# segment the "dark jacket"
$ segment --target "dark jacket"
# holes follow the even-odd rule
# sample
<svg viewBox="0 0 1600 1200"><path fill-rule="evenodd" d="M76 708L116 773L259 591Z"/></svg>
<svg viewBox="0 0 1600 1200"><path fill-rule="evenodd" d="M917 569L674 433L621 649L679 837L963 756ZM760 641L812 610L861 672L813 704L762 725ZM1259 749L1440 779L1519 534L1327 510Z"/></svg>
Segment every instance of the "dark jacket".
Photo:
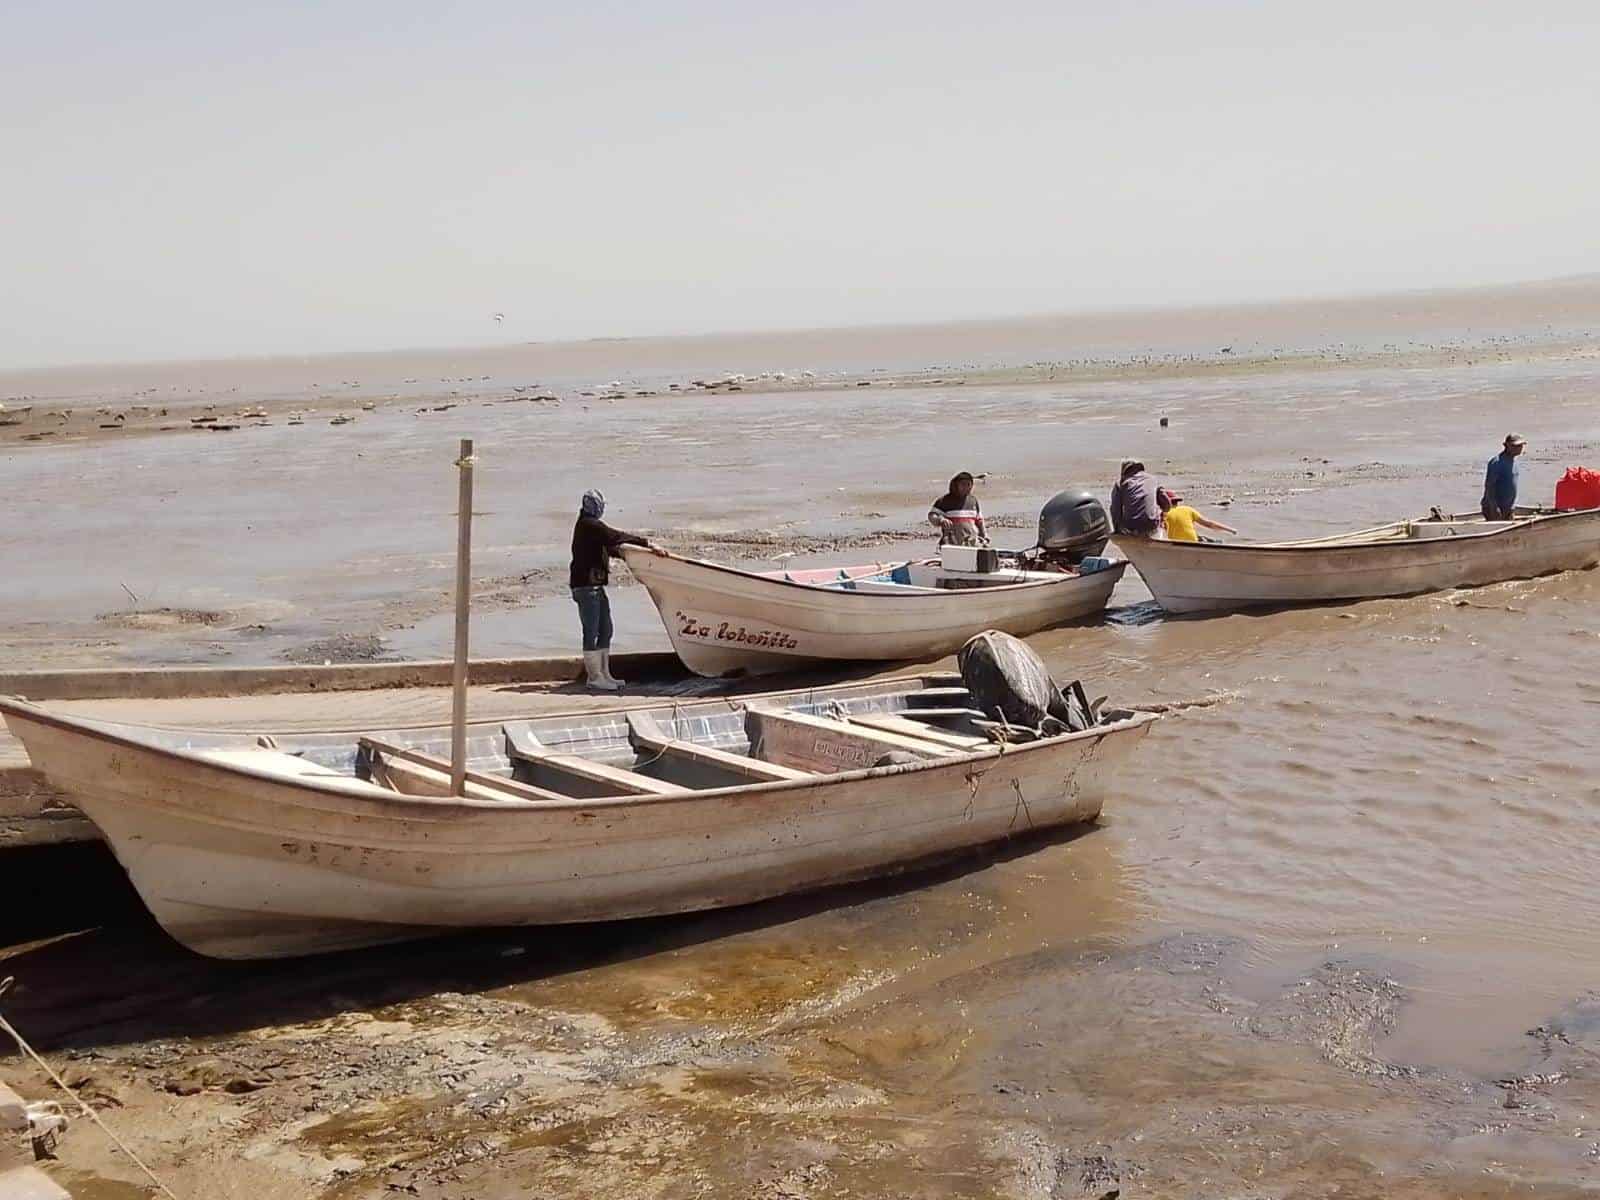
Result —
<svg viewBox="0 0 1600 1200"><path fill-rule="evenodd" d="M1110 515L1114 534L1150 535L1161 525L1161 514L1156 495L1156 483L1147 472L1137 471L1119 481L1113 488L1110 505Z"/></svg>
<svg viewBox="0 0 1600 1200"><path fill-rule="evenodd" d="M605 586L609 581L609 558L618 556L622 545L629 544L643 546L649 544L644 537L612 528L596 517L580 515L575 523L572 542L572 558L570 572L570 587Z"/></svg>

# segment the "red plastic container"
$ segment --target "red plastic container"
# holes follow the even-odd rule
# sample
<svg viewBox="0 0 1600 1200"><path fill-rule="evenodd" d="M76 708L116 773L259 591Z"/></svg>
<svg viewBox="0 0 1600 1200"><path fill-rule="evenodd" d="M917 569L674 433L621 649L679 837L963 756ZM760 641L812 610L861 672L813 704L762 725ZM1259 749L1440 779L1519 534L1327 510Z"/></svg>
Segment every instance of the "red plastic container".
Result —
<svg viewBox="0 0 1600 1200"><path fill-rule="evenodd" d="M1600 508L1600 472L1582 467L1569 467L1565 474L1557 483L1555 490L1555 507L1559 510L1568 510Z"/></svg>

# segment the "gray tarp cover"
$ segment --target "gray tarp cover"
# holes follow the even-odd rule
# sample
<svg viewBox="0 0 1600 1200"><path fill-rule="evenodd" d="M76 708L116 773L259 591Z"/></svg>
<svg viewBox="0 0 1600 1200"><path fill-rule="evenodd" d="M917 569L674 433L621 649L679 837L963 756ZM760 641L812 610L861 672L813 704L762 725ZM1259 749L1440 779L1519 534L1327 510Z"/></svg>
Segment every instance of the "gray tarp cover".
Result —
<svg viewBox="0 0 1600 1200"><path fill-rule="evenodd" d="M973 706L992 718L1039 731L1051 717L1072 729L1083 729L1093 720L1076 711L1056 685L1040 657L1022 641L1006 633L990 630L974 636L962 648L956 657L963 682L973 697Z"/></svg>

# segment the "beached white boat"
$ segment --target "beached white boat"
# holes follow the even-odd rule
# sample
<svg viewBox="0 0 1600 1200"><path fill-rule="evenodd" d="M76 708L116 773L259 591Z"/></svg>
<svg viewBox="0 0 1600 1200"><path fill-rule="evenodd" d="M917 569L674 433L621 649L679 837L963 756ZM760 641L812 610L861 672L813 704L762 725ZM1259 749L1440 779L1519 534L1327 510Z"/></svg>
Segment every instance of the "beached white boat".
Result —
<svg viewBox="0 0 1600 1200"><path fill-rule="evenodd" d="M1087 730L1003 747L992 742L958 677L931 676L800 691L470 726L468 795L448 798L449 727L268 737L171 730L66 717L39 705L0 699L0 714L53 785L70 794L104 834L153 915L176 939L200 953L227 958L277 957L392 941L452 927L583 922L675 913L737 904L872 876L1025 831L1093 819L1110 791L1119 762L1156 717L1149 713L1109 711Z"/></svg>
<svg viewBox="0 0 1600 1200"><path fill-rule="evenodd" d="M1486 522L1478 515L1432 516L1324 538L1272 543L1197 543L1120 537L1117 544L1142 576L1156 600L1170 613L1190 613L1410 595L1456 587L1475 586L1595 566L1600 560L1600 509L1558 513L1530 510L1507 522Z"/></svg>
<svg viewBox="0 0 1600 1200"><path fill-rule="evenodd" d="M215 731L250 729L334 731L432 725L449 718L453 664L448 661L375 662L257 667L218 666L0 671L0 696L15 695L38 701L63 702L79 716ZM10 849L99 839L98 830L71 806L71 800L34 771L25 752L0 721L0 856ZM582 678L583 665L577 656L478 659L469 664L479 720L492 714L502 720L542 715L560 707L558 686ZM659 696L702 696L718 684L689 676L673 653L618 653L614 664L634 683Z"/></svg>
<svg viewBox="0 0 1600 1200"><path fill-rule="evenodd" d="M975 633L991 628L1019 636L1102 613L1127 564L1117 560L1094 572L1025 570L1004 561L992 571L956 570L943 561L881 563L855 567L757 573L675 555L659 556L631 547L623 548L628 565L650 593L680 659L693 672L714 677L787 671L824 661L923 660L954 651Z"/></svg>

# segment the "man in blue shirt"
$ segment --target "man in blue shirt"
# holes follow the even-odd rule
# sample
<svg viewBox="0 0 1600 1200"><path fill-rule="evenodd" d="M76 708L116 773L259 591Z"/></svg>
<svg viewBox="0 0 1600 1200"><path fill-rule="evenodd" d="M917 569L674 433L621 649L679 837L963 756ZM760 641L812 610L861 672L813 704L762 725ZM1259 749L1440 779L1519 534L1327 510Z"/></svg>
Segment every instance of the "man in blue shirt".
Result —
<svg viewBox="0 0 1600 1200"><path fill-rule="evenodd" d="M1518 473L1516 458L1524 451L1526 440L1514 433L1505 438L1503 451L1488 462L1482 502L1482 515L1486 521L1504 521L1513 519L1518 489Z"/></svg>

